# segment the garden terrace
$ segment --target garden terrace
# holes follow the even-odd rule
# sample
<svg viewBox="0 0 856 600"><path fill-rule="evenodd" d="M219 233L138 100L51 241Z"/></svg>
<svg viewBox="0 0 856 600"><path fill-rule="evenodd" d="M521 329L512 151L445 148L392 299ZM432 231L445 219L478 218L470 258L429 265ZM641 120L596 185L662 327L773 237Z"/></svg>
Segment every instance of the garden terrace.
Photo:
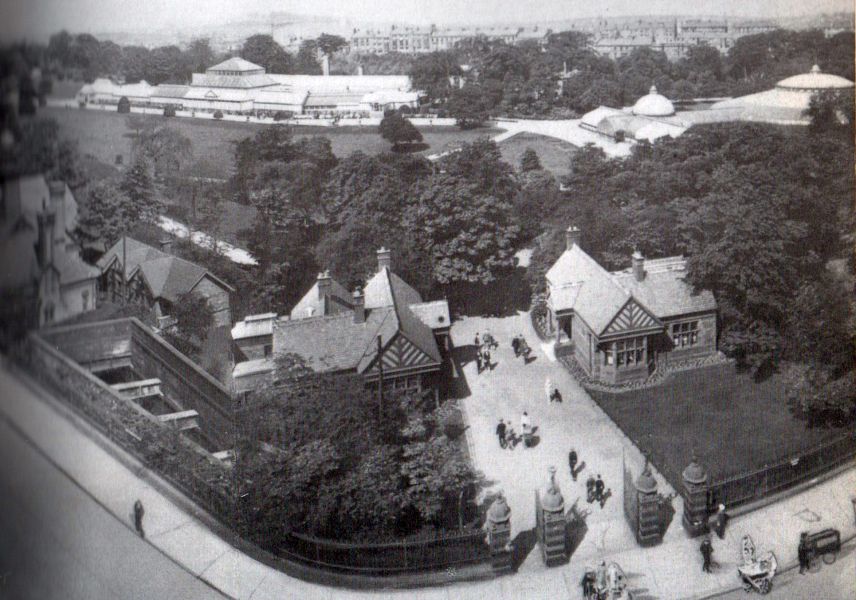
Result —
<svg viewBox="0 0 856 600"><path fill-rule="evenodd" d="M778 374L755 383L750 375L735 373L733 364L723 364L675 373L658 386L615 393L593 390L588 391L601 407L677 489L682 487L681 474L694 453L707 471L718 500L730 505L752 501L768 493L773 493L835 467L856 452L856 438L845 428L810 427L805 421L795 418L788 407L786 386ZM755 489L749 491L737 480L753 481Z"/></svg>

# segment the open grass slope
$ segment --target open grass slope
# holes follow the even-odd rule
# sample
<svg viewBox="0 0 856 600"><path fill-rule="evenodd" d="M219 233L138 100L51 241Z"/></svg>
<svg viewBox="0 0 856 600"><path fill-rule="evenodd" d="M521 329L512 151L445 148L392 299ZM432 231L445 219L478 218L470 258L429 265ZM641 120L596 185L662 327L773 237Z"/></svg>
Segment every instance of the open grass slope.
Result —
<svg viewBox="0 0 856 600"><path fill-rule="evenodd" d="M750 375L736 373L732 365L718 365L679 373L662 384L651 388L618 393L590 392L596 401L642 451L647 453L669 479L677 479L690 460L693 449L713 480L762 467L796 455L805 450L846 433L844 428L809 428L804 421L794 418L788 407L785 385L777 374L761 382L754 382Z"/></svg>
<svg viewBox="0 0 856 600"><path fill-rule="evenodd" d="M113 110L103 111L47 107L39 111L40 116L57 119L61 129L61 135L77 141L81 154L89 155L106 164L112 165L118 153L128 162L133 134L126 126L126 116ZM259 128L272 126L258 124L200 119L137 115L148 119L168 120L169 125L189 138L193 144L194 160L205 160L225 176L230 174L234 164L233 143L255 134ZM330 139L334 154L342 158L358 150L371 155L387 151L391 148L390 144L381 138L375 126L353 127L331 127L297 126L291 128L296 137L311 136L323 136ZM493 137L501 130L490 128L462 131L455 127L428 127L419 129L428 147L421 151L426 155L447 151L485 136Z"/></svg>
<svg viewBox="0 0 856 600"><path fill-rule="evenodd" d="M541 135L528 133L522 133L500 142L499 146L503 159L515 168L519 170L522 156L527 148L531 148L537 153L543 168L551 172L558 178L570 174L571 160L579 149L575 146L562 140Z"/></svg>

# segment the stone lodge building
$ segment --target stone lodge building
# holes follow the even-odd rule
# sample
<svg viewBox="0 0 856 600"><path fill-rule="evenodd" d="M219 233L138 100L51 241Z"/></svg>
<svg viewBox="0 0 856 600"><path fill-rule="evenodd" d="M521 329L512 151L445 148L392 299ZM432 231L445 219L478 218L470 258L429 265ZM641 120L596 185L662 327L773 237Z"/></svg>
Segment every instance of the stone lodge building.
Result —
<svg viewBox="0 0 856 600"><path fill-rule="evenodd" d="M367 385L376 386L381 376L384 389L430 393L438 400L442 383L442 371L448 360L450 319L447 300L423 302L421 295L392 271L390 251L382 248L377 253L377 272L367 280L364 290L356 289L352 294L326 272L319 274L317 281L295 306L289 316L278 318L273 314L251 316L236 324L232 331L237 361L232 374L236 392L250 391L266 384L274 368L274 357L286 354L297 354L316 372L355 372L362 376Z"/></svg>
<svg viewBox="0 0 856 600"><path fill-rule="evenodd" d="M685 280L686 262L681 256L646 261L638 251L633 254L631 269L610 273L579 247L579 230L571 226L566 233L566 249L546 274L548 315L548 333L555 338L556 356L571 356L589 376L610 385L644 380L659 366L670 362L704 357L717 353L717 306L711 291L694 292Z"/></svg>

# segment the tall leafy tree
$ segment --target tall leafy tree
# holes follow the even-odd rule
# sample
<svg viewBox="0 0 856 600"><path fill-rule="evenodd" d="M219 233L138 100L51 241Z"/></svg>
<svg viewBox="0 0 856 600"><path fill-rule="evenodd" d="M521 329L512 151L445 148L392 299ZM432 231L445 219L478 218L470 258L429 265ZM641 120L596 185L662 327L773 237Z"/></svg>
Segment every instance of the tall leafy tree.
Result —
<svg viewBox="0 0 856 600"><path fill-rule="evenodd" d="M294 72L294 66L292 56L280 46L270 35L262 34L258 34L248 37L242 46L241 57L263 67L270 73L288 74Z"/></svg>
<svg viewBox="0 0 856 600"><path fill-rule="evenodd" d="M408 144L422 141L423 137L419 131L408 119L403 118L399 112L393 112L383 117L379 127L379 133L384 139L393 144L393 149L398 149L401 144Z"/></svg>

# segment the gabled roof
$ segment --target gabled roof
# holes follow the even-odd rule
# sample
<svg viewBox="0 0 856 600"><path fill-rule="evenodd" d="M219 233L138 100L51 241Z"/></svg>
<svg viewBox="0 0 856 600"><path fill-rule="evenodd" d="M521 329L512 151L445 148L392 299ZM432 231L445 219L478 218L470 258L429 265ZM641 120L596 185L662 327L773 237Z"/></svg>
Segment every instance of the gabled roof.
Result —
<svg viewBox="0 0 856 600"><path fill-rule="evenodd" d="M262 66L255 64L240 57L232 57L224 61L208 68L207 71L237 71L242 72L264 70Z"/></svg>
<svg viewBox="0 0 856 600"><path fill-rule="evenodd" d="M83 261L77 253L73 251L67 251L58 247L54 249L53 258L54 265L59 273L61 285L69 285L77 282L96 279L100 274L100 270L93 266Z"/></svg>
<svg viewBox="0 0 856 600"><path fill-rule="evenodd" d="M364 292L366 308L392 306L395 298L400 303L406 305L421 303L422 299L420 294L386 266L371 277L365 286Z"/></svg>
<svg viewBox="0 0 856 600"><path fill-rule="evenodd" d="M330 278L330 292L326 299L320 297L317 280L309 290L292 309L290 315L291 319L300 319L315 316L331 316L352 310L351 295L346 288L334 279Z"/></svg>
<svg viewBox="0 0 856 600"><path fill-rule="evenodd" d="M685 281L686 271L686 260L681 256L643 261L645 274L641 282L636 279L631 269L610 273L604 269L577 245L564 252L546 274L552 308L556 313L571 310L589 325L596 334L601 335L631 299L638 303L643 310L660 320L681 315L717 310L716 302L711 291L693 292L692 287Z"/></svg>
<svg viewBox="0 0 856 600"><path fill-rule="evenodd" d="M685 281L686 271L686 261L682 256L644 261L645 278L637 282L630 269L613 273L614 278L620 285L651 310L660 319L681 315L716 310L717 304L711 291L705 290L694 293L691 286Z"/></svg>
<svg viewBox="0 0 856 600"><path fill-rule="evenodd" d="M124 266L126 277L131 278L137 271L141 274L156 298L162 298L174 302L183 294L191 292L201 279L208 277L223 289L232 292L233 288L197 264L163 252L127 236L125 242L124 255L127 261ZM116 261L122 267L123 251L123 240L119 239L96 263L103 273Z"/></svg>
<svg viewBox="0 0 856 600"><path fill-rule="evenodd" d="M361 374L371 367L377 355L376 340L380 335L382 347L386 348L397 335L402 335L436 364L440 364L442 359L431 328L415 314L409 305L422 302L418 293L388 269L384 268L366 283L365 298L366 319L361 323L355 323L352 310L338 314L311 317L277 321L274 326L274 350L276 354L294 353L302 357L313 370L322 371L355 370ZM312 299L318 297L317 282L303 298L310 307ZM435 306L425 306L421 311L428 314L440 313L442 309ZM337 285L333 279L331 290Z"/></svg>
<svg viewBox="0 0 856 600"><path fill-rule="evenodd" d="M565 251L547 273L547 277L551 290L551 300L555 312L572 310L584 320L593 331L598 334L603 331L620 309L625 305L630 295L611 278L610 274L578 246L574 245L571 249Z"/></svg>

